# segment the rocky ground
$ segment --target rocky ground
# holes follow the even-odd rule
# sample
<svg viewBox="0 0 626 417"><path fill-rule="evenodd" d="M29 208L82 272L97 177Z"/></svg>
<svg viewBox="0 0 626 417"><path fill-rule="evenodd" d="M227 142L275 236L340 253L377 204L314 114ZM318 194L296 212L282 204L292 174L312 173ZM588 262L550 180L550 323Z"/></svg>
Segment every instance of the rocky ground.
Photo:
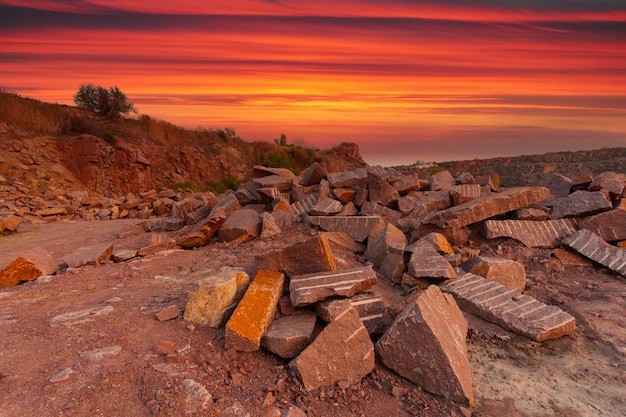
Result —
<svg viewBox="0 0 626 417"><path fill-rule="evenodd" d="M464 244L455 244L453 252L514 260L525 267L525 293L548 305L559 307L576 319L575 333L539 343L464 312L469 328L466 339L475 404L469 407L427 392L377 361L372 372L356 383L340 380L331 385L308 390L286 360L263 348L253 352L241 352L225 347L225 329L199 325L183 319L189 293L196 289L201 273L216 272L225 267L240 267L253 277L260 268L256 255L288 247L322 232L319 228L300 222L282 228L282 233L227 239L222 235L186 251L173 244L124 261L68 266L68 256L81 248L104 243L118 251L136 245L138 235L127 232L135 225L147 226L145 218L98 220L98 216L72 217L67 210L43 221L26 222L0 236L0 269L36 246L43 248L60 267L55 274L0 289L0 363L0 416L179 416L196 415L219 416L519 416L530 417L573 416L623 416L626 412L624 389L626 382L626 284L624 276L594 262L580 262L575 266L555 257L556 249L531 248L506 237L486 239L478 228L470 228ZM369 290L383 301L387 326L423 293L421 286L400 285L379 274L378 283ZM369 262L362 250L347 250L334 245L332 254L339 270ZM180 244L183 233L169 232ZM208 198L202 201L215 206L216 201ZM319 321L316 335L324 325ZM374 343L381 334L373 334Z"/></svg>

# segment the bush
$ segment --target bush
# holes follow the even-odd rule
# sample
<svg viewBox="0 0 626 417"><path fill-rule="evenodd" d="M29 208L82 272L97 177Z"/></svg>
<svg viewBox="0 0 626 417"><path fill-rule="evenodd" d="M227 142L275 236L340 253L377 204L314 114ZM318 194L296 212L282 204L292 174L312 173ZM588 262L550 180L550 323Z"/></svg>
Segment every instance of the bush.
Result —
<svg viewBox="0 0 626 417"><path fill-rule="evenodd" d="M137 111L132 103L128 101L126 95L116 86L107 89L101 86L95 86L92 84L82 84L74 97L74 101L79 108L90 110L94 112L108 117L112 119L118 119L131 112L137 113Z"/></svg>

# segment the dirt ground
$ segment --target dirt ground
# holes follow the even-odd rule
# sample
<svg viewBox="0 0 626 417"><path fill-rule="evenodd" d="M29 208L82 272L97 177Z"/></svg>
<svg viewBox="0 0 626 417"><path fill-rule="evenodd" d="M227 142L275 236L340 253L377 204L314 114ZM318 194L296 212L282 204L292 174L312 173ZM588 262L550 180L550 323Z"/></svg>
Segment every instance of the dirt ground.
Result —
<svg viewBox="0 0 626 417"><path fill-rule="evenodd" d="M252 255L300 240L310 231L297 228L274 238L258 239L242 244L216 242L196 250L163 252L121 263L109 263L66 271L17 286L0 289L0 417L35 416L273 416L293 405L311 416L506 416L531 417L565 416L625 416L626 412L626 279L600 267L563 267L553 261L550 250L531 250L511 240L473 241L482 254L513 258L525 265L528 280L527 293L547 303L557 305L577 318L576 334L539 344L469 315L468 343L476 405L468 409L430 394L380 365L357 385L341 384L307 392L286 367L289 362L263 350L247 354L224 349L224 330L194 325L179 318L167 321L156 320L155 314L173 304L184 310L188 295L205 270L217 271L224 266L242 266L252 277L258 268ZM38 245L48 250L58 262L76 248L102 242L114 242L131 220L123 221L63 222L21 226L15 235L0 236L0 269L12 260L23 248ZM391 314L395 314L417 293L403 294L401 289L381 280L375 290L386 299ZM339 266L356 264L362 259L350 253L335 253Z"/></svg>

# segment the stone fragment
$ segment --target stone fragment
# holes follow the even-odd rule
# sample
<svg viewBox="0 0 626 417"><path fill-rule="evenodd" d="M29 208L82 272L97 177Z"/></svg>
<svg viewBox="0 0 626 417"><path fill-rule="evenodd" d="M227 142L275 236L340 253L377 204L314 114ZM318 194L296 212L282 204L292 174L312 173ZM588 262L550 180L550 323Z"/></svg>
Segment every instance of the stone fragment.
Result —
<svg viewBox="0 0 626 417"><path fill-rule="evenodd" d="M64 207L52 207L54 208L50 208L37 211L36 214L43 217L47 216L62 215L68 214L66 208Z"/></svg>
<svg viewBox="0 0 626 417"><path fill-rule="evenodd" d="M234 195L237 199L240 205L244 206L249 204L253 204L259 202L262 198L258 191L256 186L252 182L247 182L240 185Z"/></svg>
<svg viewBox="0 0 626 417"><path fill-rule="evenodd" d="M177 231L181 229L185 226L186 222L184 219L176 217L169 217L171 218L162 219L160 223L161 227L161 230L166 231Z"/></svg>
<svg viewBox="0 0 626 417"><path fill-rule="evenodd" d="M410 380L427 391L464 404L473 404L474 398L466 338L468 327L467 322L452 296L442 293L437 286L430 286L427 290L420 294L416 301L406 308L383 335L376 344L376 352L385 366L394 370L400 375Z"/></svg>
<svg viewBox="0 0 626 417"><path fill-rule="evenodd" d="M588 187L589 191L598 191L604 189L608 191L612 199L615 200L619 197L621 197L625 187L626 179L626 174L611 172L604 172L594 177L591 183Z"/></svg>
<svg viewBox="0 0 626 417"><path fill-rule="evenodd" d="M270 175L259 178L253 179L253 184L259 188L277 188L281 192L288 192L291 188L294 179L277 175Z"/></svg>
<svg viewBox="0 0 626 417"><path fill-rule="evenodd" d="M299 408L293 405L289 405L288 407L282 409L279 416L276 417L307 417L307 414Z"/></svg>
<svg viewBox="0 0 626 417"><path fill-rule="evenodd" d="M412 246L412 251L408 266L408 275L417 278L425 278L448 279L457 277L455 270L445 258L430 244L426 242Z"/></svg>
<svg viewBox="0 0 626 417"><path fill-rule="evenodd" d="M560 219L558 220L537 221L515 220L486 220L483 224L481 230L482 234L488 239L492 239L500 237L508 237L522 242L525 246L535 248L554 248L559 246L561 239L570 235L577 230L577 219Z"/></svg>
<svg viewBox="0 0 626 417"><path fill-rule="evenodd" d="M575 333L576 325L574 317L555 306L545 304L528 295L523 294L504 285L473 274L467 273L440 286L443 291L453 294L459 305L462 309L495 324L539 342Z"/></svg>
<svg viewBox="0 0 626 417"><path fill-rule="evenodd" d="M593 265L592 261L585 257L576 253L571 252L560 248L555 248L552 254L558 261L561 265L566 266L592 267Z"/></svg>
<svg viewBox="0 0 626 417"><path fill-rule="evenodd" d="M301 185L306 187L307 186L318 184L327 176L327 168L325 163L315 162L311 165L300 174L302 178Z"/></svg>
<svg viewBox="0 0 626 417"><path fill-rule="evenodd" d="M267 238L278 235L283 232L272 214L268 212L264 212L261 216L262 224L262 229L259 237Z"/></svg>
<svg viewBox="0 0 626 417"><path fill-rule="evenodd" d="M424 244L430 244L434 248L441 254L447 254L451 255L455 253L453 248L449 241L443 234L436 232L432 232L420 238L406 248L406 252L413 252L413 248L417 246L421 246Z"/></svg>
<svg viewBox="0 0 626 417"><path fill-rule="evenodd" d="M352 188L336 188L331 191L336 198L338 200L345 204L353 201L354 198L356 194L356 190Z"/></svg>
<svg viewBox="0 0 626 417"><path fill-rule="evenodd" d="M368 179L369 201L372 203L383 205L381 206L392 208L397 207L397 202L400 196L397 190L392 186L389 183L386 179L381 176L370 173Z"/></svg>
<svg viewBox="0 0 626 417"><path fill-rule="evenodd" d="M618 208L585 218L580 220L578 224L579 228L588 230L596 234L606 241L617 241L626 239L626 209L619 207Z"/></svg>
<svg viewBox="0 0 626 417"><path fill-rule="evenodd" d="M104 263L110 260L112 255L113 247L113 243L105 243L103 244L98 244L79 248L74 252L63 257L63 260L69 267L76 268L86 265L96 265Z"/></svg>
<svg viewBox="0 0 626 417"><path fill-rule="evenodd" d="M377 277L371 266L367 266L326 272L321 272L299 275L292 275L290 281L290 297L292 304L297 307L315 303L322 300L333 297L349 297L357 293L365 291L369 289L377 283Z"/></svg>
<svg viewBox="0 0 626 417"><path fill-rule="evenodd" d="M343 298L341 299L329 299L321 301L315 304L315 309L319 317L324 321L328 323L332 321L351 307L350 299Z"/></svg>
<svg viewBox="0 0 626 417"><path fill-rule="evenodd" d="M317 200L318 202L329 197L331 193L331 190L330 185L327 180L322 180L318 186L317 187Z"/></svg>
<svg viewBox="0 0 626 417"><path fill-rule="evenodd" d="M445 170L434 174L429 177L429 182L430 190L433 191L443 190L446 191L456 185L456 181L449 171Z"/></svg>
<svg viewBox="0 0 626 417"><path fill-rule="evenodd" d="M283 289L284 277L282 273L260 269L245 293L226 325L225 340L225 347L235 349L239 351L254 351L260 349L260 342L274 316Z"/></svg>
<svg viewBox="0 0 626 417"><path fill-rule="evenodd" d="M247 273L242 270L231 268L227 268L217 273L208 275L201 279L196 290L190 292L188 298L184 314L184 319L197 324L206 325L215 328L222 326L229 317L243 296L249 284L249 277ZM198 272L199 277L208 274L208 271Z"/></svg>
<svg viewBox="0 0 626 417"><path fill-rule="evenodd" d="M359 208L367 201L368 197L368 192L367 188L359 187L357 189L356 187L356 192L353 201L354 205Z"/></svg>
<svg viewBox="0 0 626 417"><path fill-rule="evenodd" d="M218 231L218 233L220 240L228 242L247 235L253 237L258 237L261 232L261 217L257 211L247 208L240 208L231 214L226 220Z"/></svg>
<svg viewBox="0 0 626 417"><path fill-rule="evenodd" d="M177 305L171 305L161 310L157 313L155 314L155 318L160 321L168 321L177 318L182 313Z"/></svg>
<svg viewBox="0 0 626 417"><path fill-rule="evenodd" d="M261 341L261 345L270 351L284 358L292 359L297 356L304 350L311 340L316 321L316 314L312 311L305 310L298 311L291 315L279 318L271 323Z"/></svg>
<svg viewBox="0 0 626 417"><path fill-rule="evenodd" d="M553 220L569 217L582 217L591 215L610 210L613 208L611 201L609 201L604 193L599 191L592 192L588 191L575 191L566 198L560 199L553 202L551 217Z"/></svg>
<svg viewBox="0 0 626 417"><path fill-rule="evenodd" d="M545 187L549 189L552 195L556 196L560 198L565 198L569 195L572 190L573 181L568 177L559 174L551 173L546 176Z"/></svg>
<svg viewBox="0 0 626 417"><path fill-rule="evenodd" d="M138 256L138 251L134 249L121 249L117 250L112 251L112 260L115 262L122 262L127 261Z"/></svg>
<svg viewBox="0 0 626 417"><path fill-rule="evenodd" d="M360 293L350 298L349 301L351 306L356 309L362 322L370 334L377 333L382 333L385 324L384 319L384 307L381 298L367 293Z"/></svg>
<svg viewBox="0 0 626 417"><path fill-rule="evenodd" d="M206 236L203 232L191 232L193 233L188 233L176 239L176 244L183 248L189 249L204 246L208 243Z"/></svg>
<svg viewBox="0 0 626 417"><path fill-rule="evenodd" d="M310 194L304 198L297 201L290 205L294 213L298 215L304 215L309 213L311 209L317 202L317 196Z"/></svg>
<svg viewBox="0 0 626 417"><path fill-rule="evenodd" d="M228 218L226 212L223 208L218 210L213 210L209 217L194 225L188 236L189 240L186 239L182 241L186 243L187 247L195 241L199 246L190 246L193 247L206 246L215 235ZM196 233L201 233L204 235L204 239L200 238Z"/></svg>
<svg viewBox="0 0 626 417"><path fill-rule="evenodd" d="M310 209L309 214L312 216L330 216L339 213L342 209L342 204L338 201L332 198L326 197L319 201Z"/></svg>
<svg viewBox="0 0 626 417"><path fill-rule="evenodd" d="M368 182L368 171L364 168L358 168L354 170L342 172L328 173L327 178L329 183L332 188L351 187L365 187Z"/></svg>
<svg viewBox="0 0 626 417"><path fill-rule="evenodd" d="M490 257L483 256L479 256L464 262L460 265L462 269L473 274L481 276L490 280L498 282L520 292L524 291L526 283L526 276L525 269L523 265L513 260Z"/></svg>
<svg viewBox="0 0 626 417"><path fill-rule="evenodd" d="M377 203L365 202L361 207L361 214L367 216L378 216L390 223L396 224L401 217L402 217L402 213Z"/></svg>
<svg viewBox="0 0 626 417"><path fill-rule="evenodd" d="M7 230L11 232L15 231L21 222L20 218L16 216L11 214L6 217L2 218L0 218L0 224L2 224L1 228L0 226L0 231L2 231L2 229Z"/></svg>
<svg viewBox="0 0 626 417"><path fill-rule="evenodd" d="M405 201L401 203L399 201L399 206L403 204L403 212L410 212L410 216L416 218L420 219L432 212L446 209L451 207L451 198L449 192L445 191L437 191L433 192L427 192L420 196L412 196L410 195L405 197Z"/></svg>
<svg viewBox="0 0 626 417"><path fill-rule="evenodd" d="M452 227L456 227L460 228L492 217L501 214L534 204L549 197L550 193L547 188L539 187L524 187L520 188L511 188L502 192L482 197L447 209L432 213L425 218L423 222L433 224L441 228Z"/></svg>
<svg viewBox="0 0 626 417"><path fill-rule="evenodd" d="M281 210L274 210L271 214L275 221L278 226L282 229L284 229L294 225L300 221L299 217L293 213Z"/></svg>
<svg viewBox="0 0 626 417"><path fill-rule="evenodd" d="M292 360L289 366L296 371L306 390L310 391L323 386L330 386L340 381L346 381L350 384L357 383L374 369L375 363L374 347L367 330L362 323L357 312L354 308L349 308L328 324L309 346L296 358Z"/></svg>
<svg viewBox="0 0 626 417"><path fill-rule="evenodd" d="M404 250L407 242L406 237L401 231L391 224L387 223L373 230L368 240L367 248L364 253L365 257L378 267L383 275L394 282L400 282L404 269Z"/></svg>
<svg viewBox="0 0 626 417"><path fill-rule="evenodd" d="M207 410L213 402L213 398L211 393L209 393L205 386L192 379L184 379L182 384L188 397L185 400L186 406L188 413L186 414L195 414L202 410Z"/></svg>
<svg viewBox="0 0 626 417"><path fill-rule="evenodd" d="M457 205L465 203L476 199L481 197L481 186L477 184L465 184L461 185L457 185L451 188L449 191L453 204L453 205Z"/></svg>
<svg viewBox="0 0 626 417"><path fill-rule="evenodd" d="M550 219L549 213L539 208L528 207L517 210L515 216L517 220L536 221L546 221Z"/></svg>
<svg viewBox="0 0 626 417"><path fill-rule="evenodd" d="M12 286L17 284L21 281L29 281L47 275L51 275L55 273L57 269L57 265L50 254L43 248L36 246L27 250L6 266L0 272L0 286Z"/></svg>
<svg viewBox="0 0 626 417"><path fill-rule="evenodd" d="M303 274L322 271L332 271L336 270L335 260L327 240L322 234L315 237L295 244L282 249L260 254L254 257L261 268L271 270L283 272L288 275Z"/></svg>
<svg viewBox="0 0 626 417"><path fill-rule="evenodd" d="M119 238L124 238L132 236L141 235L145 233L146 231L142 226L135 224L130 224L125 227L123 231L120 235Z"/></svg>
<svg viewBox="0 0 626 417"><path fill-rule="evenodd" d="M282 196L282 193L275 187L270 187L268 188L257 188L258 193L261 197L261 202L272 201Z"/></svg>
<svg viewBox="0 0 626 417"><path fill-rule="evenodd" d="M289 169L283 168L266 167L264 166L257 165L253 167L253 174L254 178L260 178L270 176L279 176L287 178L295 179L297 177Z"/></svg>
<svg viewBox="0 0 626 417"><path fill-rule="evenodd" d="M157 355L166 355L170 353L175 352L178 348L178 344L175 342L167 340L160 340L157 345L154 349L154 353Z"/></svg>
<svg viewBox="0 0 626 417"><path fill-rule="evenodd" d="M171 212L173 217L181 219L185 222L190 213L191 213L198 208L203 204L203 202L194 198L187 197L179 201L173 203Z"/></svg>
<svg viewBox="0 0 626 417"><path fill-rule="evenodd" d="M582 229L562 240L562 244L568 247L590 259L626 277L626 250L620 248L609 244L603 240L597 235L586 229Z"/></svg>
<svg viewBox="0 0 626 417"><path fill-rule="evenodd" d="M113 356L119 354L122 350L121 346L110 346L107 347L86 351L80 353L80 356L85 359L94 362L100 361L101 360L108 356Z"/></svg>
<svg viewBox="0 0 626 417"><path fill-rule="evenodd" d="M392 182L392 186L398 191L399 195L403 196L407 195L410 191L418 191L427 187L429 181L420 179L417 173L412 174L404 175Z"/></svg>
<svg viewBox="0 0 626 417"><path fill-rule="evenodd" d="M334 216L330 217L326 216L309 216L309 222L314 225L321 227L324 230L332 232L341 232L345 233L358 242L362 242L366 240L372 230L382 219L378 216Z"/></svg>
<svg viewBox="0 0 626 417"><path fill-rule="evenodd" d="M471 173L467 172L462 172L460 175L455 178L456 183L461 185L468 184L475 184L476 182L474 177Z"/></svg>
<svg viewBox="0 0 626 417"><path fill-rule="evenodd" d="M355 216L359 214L359 212L355 205L351 202L350 202L346 204L345 204L342 209L338 214L337 212L337 216Z"/></svg>
<svg viewBox="0 0 626 417"><path fill-rule="evenodd" d="M164 251L178 248L175 240L169 237L168 233L159 233L153 232L150 237L150 245L143 247L138 250L138 255L143 257L156 253Z"/></svg>
<svg viewBox="0 0 626 417"><path fill-rule="evenodd" d="M208 217L212 209L206 204L202 204L193 211L187 214L186 219L186 225L194 225L198 223Z"/></svg>
<svg viewBox="0 0 626 417"><path fill-rule="evenodd" d="M235 211L240 208L240 204L235 194L224 194L218 201L209 214L209 218L213 218L215 216L222 210L224 214L224 217L228 217Z"/></svg>
<svg viewBox="0 0 626 417"><path fill-rule="evenodd" d="M362 244L357 242L345 233L341 232L321 232L320 234L324 236L328 240L331 250L343 250L356 253L360 253L365 251L366 246Z"/></svg>

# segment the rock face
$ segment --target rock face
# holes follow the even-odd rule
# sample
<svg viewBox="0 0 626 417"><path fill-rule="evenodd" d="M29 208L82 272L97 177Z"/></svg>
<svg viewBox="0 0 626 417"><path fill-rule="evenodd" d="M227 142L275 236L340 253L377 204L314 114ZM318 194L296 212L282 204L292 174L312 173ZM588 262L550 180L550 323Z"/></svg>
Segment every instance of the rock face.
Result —
<svg viewBox="0 0 626 417"><path fill-rule="evenodd" d="M589 230L582 229L562 241L565 246L569 247L590 259L601 264L625 277L626 275L626 250L610 245Z"/></svg>
<svg viewBox="0 0 626 417"><path fill-rule="evenodd" d="M45 275L50 275L55 273L58 267L49 253L45 250L39 247L34 247L14 260L0 271L0 286L12 286L17 284L21 281L25 281L32 280Z"/></svg>
<svg viewBox="0 0 626 417"><path fill-rule="evenodd" d="M259 349L261 339L273 318L283 289L284 274L265 270L260 270L257 274L230 318L226 324L225 343L225 348L233 348L239 351L254 351Z"/></svg>
<svg viewBox="0 0 626 417"><path fill-rule="evenodd" d="M348 297L360 292L367 290L377 283L377 279L376 274L371 267L360 267L356 268L327 272L323 272L291 276L290 283L290 297L293 306L302 306L310 304L332 297Z"/></svg>
<svg viewBox="0 0 626 417"><path fill-rule="evenodd" d="M386 366L430 392L464 404L474 402L474 398L468 354L466 343L467 323L452 296L444 294L435 286L430 286L399 316L376 344L376 352Z"/></svg>
<svg viewBox="0 0 626 417"><path fill-rule="evenodd" d="M229 268L201 279L196 290L189 293L184 315L185 320L204 325L216 328L222 326L232 313L237 304L241 299L247 288L250 280L247 273L238 269Z"/></svg>
<svg viewBox="0 0 626 417"><path fill-rule="evenodd" d="M575 333L576 325L575 318L555 306L546 305L530 296L525 295L502 284L468 273L441 286L442 290L453 294L461 308L486 320L499 325L518 334L528 337L538 342Z"/></svg>
<svg viewBox="0 0 626 417"><path fill-rule="evenodd" d="M290 363L290 367L296 371L306 390L312 390L324 386L330 386L339 381L346 381L351 384L356 383L373 370L375 365L374 347L367 330L363 325L356 310L350 306L324 328L314 341L296 358Z"/></svg>

